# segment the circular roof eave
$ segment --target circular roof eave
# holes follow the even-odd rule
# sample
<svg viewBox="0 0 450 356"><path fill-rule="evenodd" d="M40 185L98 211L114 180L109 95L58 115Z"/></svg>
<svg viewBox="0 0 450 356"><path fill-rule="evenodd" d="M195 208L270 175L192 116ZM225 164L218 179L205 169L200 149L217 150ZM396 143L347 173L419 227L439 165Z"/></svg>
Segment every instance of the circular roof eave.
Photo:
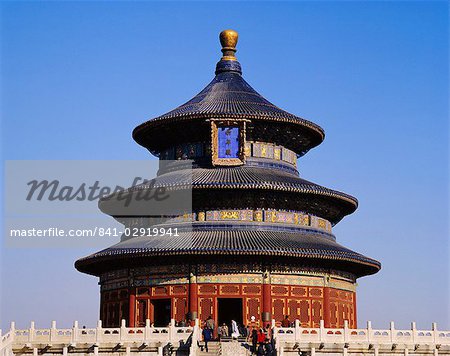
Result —
<svg viewBox="0 0 450 356"><path fill-rule="evenodd" d="M295 117L287 118L268 116L262 116L254 114L241 114L219 113L212 114L195 114L175 116L163 117L152 119L138 126L133 130L132 135L133 139L140 145L148 149L153 155L158 155L161 150L150 137L157 135L157 130L160 125L170 125L182 122L190 122L194 123L199 120L205 120L213 118L246 119L252 120L255 122L265 122L289 124L298 129L303 136L307 131L310 140L312 143L306 146L302 146L290 147L300 156L302 156L312 149L316 147L322 143L325 137L325 132L321 127L307 120Z"/></svg>
<svg viewBox="0 0 450 356"><path fill-rule="evenodd" d="M300 230L293 232L270 230L260 230L208 229L192 226L192 230L182 230L175 236L145 236L130 238L108 248L76 261L76 268L83 272L93 273L96 268L102 268L102 261L122 260L130 257L134 258L163 256L210 255L251 256L279 257L309 259L315 260L318 267L323 266L340 265L342 270L361 275L373 274L382 267L379 262L342 246L333 239L326 237L320 231ZM347 263L351 265L346 268Z"/></svg>
<svg viewBox="0 0 450 356"><path fill-rule="evenodd" d="M317 215L328 220L334 224L340 221L343 217L352 213L358 208L358 200L353 196L331 189L316 184L300 178L292 174L269 170L270 169L240 166L242 167L224 168L215 168L209 169L197 168L190 170L183 170L173 171L159 176L151 183L153 188L164 187L168 192L172 191L193 190L191 191L210 190L223 190L224 192L235 190L260 190L275 191L292 194L304 194L312 197L325 198L331 204L339 207L343 211L334 217ZM105 213L112 215L110 212L117 209L112 206L114 199L99 200L99 208ZM127 193L130 193L142 190L149 189L148 185L142 184L127 189Z"/></svg>
<svg viewBox="0 0 450 356"><path fill-rule="evenodd" d="M112 254L103 254L99 253L79 259L75 263L75 267L78 271L89 274L98 276L102 271L101 266L106 262L118 262L120 268L124 268L127 261L132 262L139 258L147 258L151 259L156 257L195 256L242 256L281 257L299 258L314 261L329 260L335 262L337 270L341 264L348 268L342 268L342 270L356 274L357 278L377 273L381 268L381 264L377 261L370 262L344 257L333 257L326 258L318 254L309 256L305 254L301 253L268 250L262 251L223 250L217 249L208 249L191 251L186 249L182 250L141 251L129 250L122 251ZM104 271L111 270L108 266ZM350 271L347 266L353 266Z"/></svg>
<svg viewBox="0 0 450 356"><path fill-rule="evenodd" d="M175 109L153 119L149 120L138 126L133 131L133 137L136 142L153 152L158 152L158 148L149 136L155 135L151 132L161 125L169 125L189 121L194 122L201 119L226 118L285 123L292 124L308 137L308 142L294 150L300 155L305 153L322 142L325 136L324 131L319 125L290 113L271 103L250 86L239 73L232 71L219 72L206 87L190 100Z"/></svg>

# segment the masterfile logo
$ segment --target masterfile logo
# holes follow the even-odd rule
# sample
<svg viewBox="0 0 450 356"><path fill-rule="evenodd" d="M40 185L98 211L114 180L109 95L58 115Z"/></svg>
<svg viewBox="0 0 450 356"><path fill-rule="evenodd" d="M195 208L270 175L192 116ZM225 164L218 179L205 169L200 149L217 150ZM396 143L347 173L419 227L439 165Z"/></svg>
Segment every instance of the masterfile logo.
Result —
<svg viewBox="0 0 450 356"><path fill-rule="evenodd" d="M151 234L178 234L170 225L153 232L153 225L178 216L192 213L192 180L189 167L184 167L182 179L174 178L178 188L171 189L160 184L158 180L159 162L155 160L147 161L7 161L5 172L5 234L7 243L22 246L58 245L69 243L98 246L100 240L104 245L106 239L113 243L120 239ZM132 230L135 219L145 221L145 232Z"/></svg>

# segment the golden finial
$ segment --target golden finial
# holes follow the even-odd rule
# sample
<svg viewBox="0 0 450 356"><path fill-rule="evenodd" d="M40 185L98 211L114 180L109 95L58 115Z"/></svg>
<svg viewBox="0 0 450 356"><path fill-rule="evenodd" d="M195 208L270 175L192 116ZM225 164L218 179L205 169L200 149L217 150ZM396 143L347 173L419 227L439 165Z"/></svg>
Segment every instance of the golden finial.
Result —
<svg viewBox="0 0 450 356"><path fill-rule="evenodd" d="M236 47L238 39L238 34L236 31L232 30L225 30L220 33L220 34L219 38L222 46L221 50L223 54L222 60L236 60L235 54L236 50Z"/></svg>

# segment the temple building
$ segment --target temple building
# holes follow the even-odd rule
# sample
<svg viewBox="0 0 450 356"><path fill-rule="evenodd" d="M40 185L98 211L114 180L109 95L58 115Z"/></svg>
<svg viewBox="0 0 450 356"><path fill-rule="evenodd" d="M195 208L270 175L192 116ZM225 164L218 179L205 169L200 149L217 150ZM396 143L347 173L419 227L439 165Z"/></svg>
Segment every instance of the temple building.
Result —
<svg viewBox="0 0 450 356"><path fill-rule="evenodd" d="M205 319L211 315L216 323L229 322L232 318L242 324L281 321L287 315L290 320L299 319L302 327L318 327L321 319L327 327L343 327L346 319L351 328L357 327L356 294L356 278L376 273L380 268L379 262L348 249L337 242L332 229L339 221L356 210L358 203L354 197L310 182L299 176L297 160L324 140L324 131L320 126L280 109L257 93L243 78L241 67L235 56L238 34L227 29L220 34L223 55L217 64L213 80L195 97L172 111L139 125L133 132L134 140L160 159L161 165L153 187L165 187L173 191L192 190L192 211L160 221L155 227L178 226L178 235L124 237L116 245L78 260L75 265L78 270L100 278L100 318L106 327L117 327L124 318L129 326L143 326L148 318L156 326L165 326L170 320ZM128 226L149 226L145 214L128 219L113 214L107 203L100 201L100 209ZM130 192L147 186L131 187Z"/></svg>

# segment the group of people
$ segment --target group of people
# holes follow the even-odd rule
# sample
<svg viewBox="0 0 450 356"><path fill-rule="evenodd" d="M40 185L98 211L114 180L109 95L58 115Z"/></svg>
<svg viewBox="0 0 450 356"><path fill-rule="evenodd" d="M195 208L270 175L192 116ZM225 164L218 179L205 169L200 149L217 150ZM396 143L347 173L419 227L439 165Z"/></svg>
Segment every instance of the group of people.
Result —
<svg viewBox="0 0 450 356"><path fill-rule="evenodd" d="M270 324L267 324L265 328L259 328L255 326L254 318L252 318L252 325L248 325L246 326L238 324L235 320L231 320L231 328L225 323L218 327L217 332L220 339L227 337L231 337L236 340L239 337L244 337L247 341L251 343L251 349L252 355L263 356L274 356L275 352L274 341L272 336L273 332ZM205 349L208 353L208 342L212 340L214 336L215 323L211 315L203 322L203 329L202 333L205 345Z"/></svg>
<svg viewBox="0 0 450 356"><path fill-rule="evenodd" d="M188 321L182 320L181 320L177 322L175 322L175 326L178 327L183 327L190 326L192 325L192 321L189 319Z"/></svg>
<svg viewBox="0 0 450 356"><path fill-rule="evenodd" d="M231 320L231 330L226 323L224 323L220 326L218 328L218 332L219 338L227 337L231 337L235 339L239 337L247 337L248 335L248 330L249 326L248 325L246 329L243 325L238 324L235 320Z"/></svg>
<svg viewBox="0 0 450 356"><path fill-rule="evenodd" d="M252 344L251 353L259 356L271 356L275 355L275 351L274 342L272 335L272 330L270 324L267 324L265 328L253 328L249 336L249 340Z"/></svg>

